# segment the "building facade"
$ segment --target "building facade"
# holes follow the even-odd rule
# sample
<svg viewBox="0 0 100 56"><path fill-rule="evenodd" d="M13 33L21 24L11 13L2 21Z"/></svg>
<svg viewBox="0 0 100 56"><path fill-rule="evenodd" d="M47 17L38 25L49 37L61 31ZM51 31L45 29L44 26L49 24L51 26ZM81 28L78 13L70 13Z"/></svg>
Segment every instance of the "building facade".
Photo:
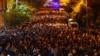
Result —
<svg viewBox="0 0 100 56"><path fill-rule="evenodd" d="M0 0L0 28L4 26L4 14L6 10L7 4L7 0Z"/></svg>

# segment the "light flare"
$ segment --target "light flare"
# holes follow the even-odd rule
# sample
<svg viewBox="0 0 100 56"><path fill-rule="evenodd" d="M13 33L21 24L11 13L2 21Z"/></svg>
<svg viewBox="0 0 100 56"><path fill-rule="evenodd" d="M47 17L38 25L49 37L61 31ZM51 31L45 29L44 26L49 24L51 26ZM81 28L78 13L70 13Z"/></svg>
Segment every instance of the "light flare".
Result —
<svg viewBox="0 0 100 56"><path fill-rule="evenodd" d="M76 6L73 7L73 13L72 11L71 15L73 19L77 14L78 13L80 12L82 4L83 5L85 5L84 0L80 0L76 5Z"/></svg>

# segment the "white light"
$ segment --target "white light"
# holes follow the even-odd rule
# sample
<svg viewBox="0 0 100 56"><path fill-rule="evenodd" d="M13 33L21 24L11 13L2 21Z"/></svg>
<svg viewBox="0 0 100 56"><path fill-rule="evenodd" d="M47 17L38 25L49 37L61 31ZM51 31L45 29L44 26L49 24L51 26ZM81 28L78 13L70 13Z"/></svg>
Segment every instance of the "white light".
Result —
<svg viewBox="0 0 100 56"><path fill-rule="evenodd" d="M6 56L11 56L9 54Z"/></svg>
<svg viewBox="0 0 100 56"><path fill-rule="evenodd" d="M52 0L47 0L48 2L52 2Z"/></svg>

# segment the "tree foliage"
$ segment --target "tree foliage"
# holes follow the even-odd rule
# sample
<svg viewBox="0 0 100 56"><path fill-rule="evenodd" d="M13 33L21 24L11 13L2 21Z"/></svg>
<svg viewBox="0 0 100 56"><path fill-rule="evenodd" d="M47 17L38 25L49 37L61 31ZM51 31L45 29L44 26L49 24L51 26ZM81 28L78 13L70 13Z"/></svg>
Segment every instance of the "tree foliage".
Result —
<svg viewBox="0 0 100 56"><path fill-rule="evenodd" d="M19 1L25 2L29 5L30 5L38 9L42 6L43 6L43 4L47 1L45 0L21 0Z"/></svg>
<svg viewBox="0 0 100 56"><path fill-rule="evenodd" d="M22 6L18 6L18 8L14 8L12 9L8 12L6 12L5 17L4 21L5 19L5 25L8 27L13 26L13 27L17 25L20 25L24 23L29 21L31 16L31 11L28 7L27 9L27 6L23 5L25 6L20 5Z"/></svg>

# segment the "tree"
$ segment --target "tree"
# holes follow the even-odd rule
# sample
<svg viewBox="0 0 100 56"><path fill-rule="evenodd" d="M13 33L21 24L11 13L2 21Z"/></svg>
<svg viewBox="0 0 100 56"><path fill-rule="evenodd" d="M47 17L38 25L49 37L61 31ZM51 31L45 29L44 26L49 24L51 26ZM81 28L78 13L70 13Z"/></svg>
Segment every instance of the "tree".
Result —
<svg viewBox="0 0 100 56"><path fill-rule="evenodd" d="M15 8L11 9L8 13L7 11L5 15L5 20L4 18L6 26L8 27L12 26L11 27L17 26L15 25L20 25L24 23L29 21L31 16L31 12L30 8L27 8L29 7L23 4L19 6L17 7L19 8Z"/></svg>
<svg viewBox="0 0 100 56"><path fill-rule="evenodd" d="M21 0L19 1L25 2L29 5L34 7L38 9L41 7L42 7L46 0Z"/></svg>

